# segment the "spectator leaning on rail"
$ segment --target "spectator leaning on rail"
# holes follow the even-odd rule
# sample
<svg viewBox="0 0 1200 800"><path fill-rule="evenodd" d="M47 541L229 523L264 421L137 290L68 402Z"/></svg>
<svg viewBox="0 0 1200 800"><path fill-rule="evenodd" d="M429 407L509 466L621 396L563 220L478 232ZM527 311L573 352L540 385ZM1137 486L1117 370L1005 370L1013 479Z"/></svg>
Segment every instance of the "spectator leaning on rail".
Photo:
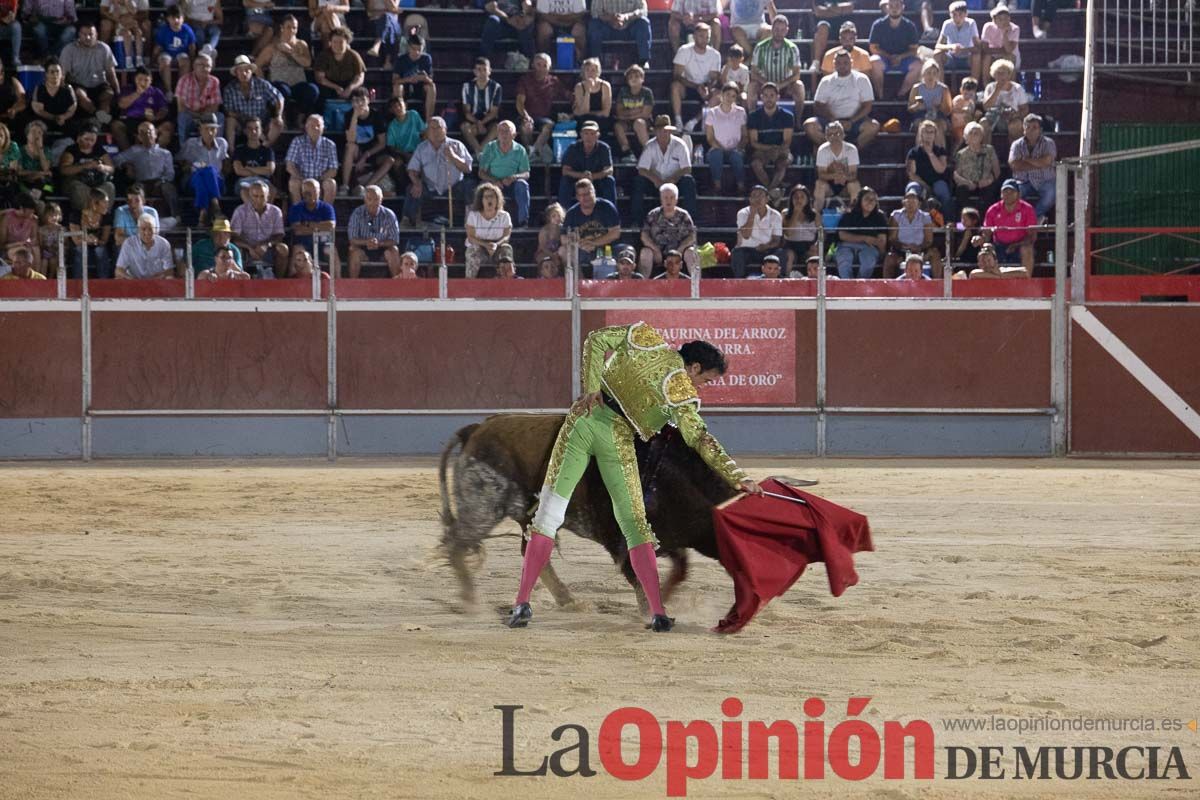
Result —
<svg viewBox="0 0 1200 800"><path fill-rule="evenodd" d="M614 204L602 198L597 198L595 188L589 179L581 179L575 183L577 202L568 209L563 227L564 233L575 232L579 235L576 264L584 276L599 279L605 278L611 270L606 267L598 270L593 263L598 250L617 241L620 237L620 216ZM565 263L570 257L570 245L565 236L560 249L560 256Z"/></svg>
<svg viewBox="0 0 1200 800"><path fill-rule="evenodd" d="M503 120L497 127L497 138L486 145L480 157L479 178L483 181L493 183L506 195L513 198L516 206L516 226L523 229L529 225L530 203L530 191L528 181L530 174L529 157L524 147L515 141L516 127L511 121Z"/></svg>
<svg viewBox="0 0 1200 800"><path fill-rule="evenodd" d="M650 68L651 48L651 28L646 0L592 0L590 15L587 32L588 46L588 57L602 58L604 41L615 39L635 41L637 50L637 61L645 68Z"/></svg>
<svg viewBox="0 0 1200 800"><path fill-rule="evenodd" d="M691 148L679 137L674 134L678 131L666 114L657 116L655 124L655 138L648 143L638 161L638 175L634 181L631 200L632 219L639 220L643 218L644 199L646 194L651 193L656 197L661 184L674 183L679 189L679 203L694 219L697 212L697 192L695 180L692 174Z"/></svg>
<svg viewBox="0 0 1200 800"><path fill-rule="evenodd" d="M970 271L969 278L974 279L1017 278L1029 277L1030 273L1025 267L1001 266L997 258L995 247L990 243L985 243L979 249L977 260L977 268Z"/></svg>
<svg viewBox="0 0 1200 800"><path fill-rule="evenodd" d="M259 181L247 189L248 199L236 208L232 216L231 224L234 240L240 248L245 250L249 261L271 269L277 278L289 277L288 247L284 243L284 225L282 209L268 202L268 188L265 182Z"/></svg>
<svg viewBox="0 0 1200 800"><path fill-rule="evenodd" d="M34 262L32 253L27 247L19 247L10 252L11 264L6 265L0 260L0 280L46 280L46 276L34 269ZM3 266L10 266L9 271L4 271Z"/></svg>
<svg viewBox="0 0 1200 800"><path fill-rule="evenodd" d="M745 278L748 265L759 265L767 255L777 255L782 242L782 214L768 205L768 193L766 187L757 184L750 190L749 204L737 212L737 242L731 257L731 267L735 278Z"/></svg>
<svg viewBox="0 0 1200 800"><path fill-rule="evenodd" d="M1011 142L1008 162L1013 177L1018 183L1022 199L1029 200L1033 195L1037 197L1036 211L1039 224L1044 224L1049 212L1054 208L1056 200L1056 176L1054 163L1056 159L1056 147L1054 141L1043 135L1043 120L1038 114L1027 114L1023 122L1023 136Z"/></svg>
<svg viewBox="0 0 1200 800"><path fill-rule="evenodd" d="M349 278L358 278L364 261L385 261L391 278L397 276L401 272L398 221L394 212L382 205L383 193L379 186L369 185L364 190L364 204L351 212L347 232L350 246L348 264Z"/></svg>
<svg viewBox="0 0 1200 800"><path fill-rule="evenodd" d="M609 280L629 280L644 279L644 275L636 268L634 248L625 245L618 247L616 254L616 271L607 276Z"/></svg>
<svg viewBox="0 0 1200 800"><path fill-rule="evenodd" d="M167 240L158 234L157 224L152 216L145 214L138 220L138 236L127 238L121 247L116 264L116 278L149 279L174 277L175 268L171 247Z"/></svg>
<svg viewBox="0 0 1200 800"><path fill-rule="evenodd" d="M1029 275L1033 274L1036 213L1032 206L1020 198L1018 181L1010 178L1003 182L1001 190L1001 200L989 207L985 213L984 222L985 236L994 244L998 260L1002 263L1011 263L1016 257Z"/></svg>
<svg viewBox="0 0 1200 800"><path fill-rule="evenodd" d="M249 280L251 276L244 271L234 258L232 245L226 245L218 248L215 255L213 266L197 274L197 280L206 281L233 280Z"/></svg>
<svg viewBox="0 0 1200 800"><path fill-rule="evenodd" d="M230 221L222 217L217 217L212 222L209 235L193 241L191 252L191 265L194 273L198 274L214 267L217 251L228 247L239 270L244 269L244 265L241 251L236 245L232 244L232 230Z"/></svg>

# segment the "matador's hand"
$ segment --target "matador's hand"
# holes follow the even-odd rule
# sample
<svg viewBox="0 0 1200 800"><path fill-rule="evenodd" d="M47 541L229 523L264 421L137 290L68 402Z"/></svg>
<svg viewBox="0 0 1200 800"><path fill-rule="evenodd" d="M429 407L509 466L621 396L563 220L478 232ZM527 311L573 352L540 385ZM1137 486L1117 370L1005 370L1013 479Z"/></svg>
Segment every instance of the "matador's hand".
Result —
<svg viewBox="0 0 1200 800"><path fill-rule="evenodd" d="M751 479L743 480L740 485L741 490L749 494L755 494L760 495L764 492L757 482Z"/></svg>
<svg viewBox="0 0 1200 800"><path fill-rule="evenodd" d="M601 404L603 400L601 392L598 391L593 393L583 395L572 405L571 409L572 413L579 414L590 415L592 409Z"/></svg>

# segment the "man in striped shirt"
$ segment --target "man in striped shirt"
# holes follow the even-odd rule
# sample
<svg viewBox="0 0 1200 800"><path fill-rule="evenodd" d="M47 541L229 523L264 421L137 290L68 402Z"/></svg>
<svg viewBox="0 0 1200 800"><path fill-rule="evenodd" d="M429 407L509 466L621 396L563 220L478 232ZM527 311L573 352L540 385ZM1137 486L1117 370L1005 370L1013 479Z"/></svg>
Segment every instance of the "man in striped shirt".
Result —
<svg viewBox="0 0 1200 800"><path fill-rule="evenodd" d="M463 84L461 98L463 117L460 129L464 142L471 148L474 156L478 158L484 146L496 136L496 123L501 109L502 91L500 84L491 78L490 61L485 57L475 58L474 70L474 79Z"/></svg>
<svg viewBox="0 0 1200 800"><path fill-rule="evenodd" d="M754 108L763 85L767 83L775 83L781 97L790 96L795 105L794 118L801 119L806 94L800 73L799 50L796 44L788 39L789 23L785 15L779 14L772 20L771 38L760 41L754 48L751 60L751 80L747 87L748 107Z"/></svg>
<svg viewBox="0 0 1200 800"><path fill-rule="evenodd" d="M646 69L650 68L651 27L646 0L593 0L591 8L591 18L588 24L588 56L602 59L603 43L609 39L634 40L637 48L637 61Z"/></svg>
<svg viewBox="0 0 1200 800"><path fill-rule="evenodd" d="M350 243L348 271L350 279L359 277L364 260L376 261L384 260L392 277L398 276L401 271L399 244L399 225L395 213L382 205L383 193L379 186L371 185L365 188L364 205L354 210L350 216L347 233Z"/></svg>
<svg viewBox="0 0 1200 800"><path fill-rule="evenodd" d="M1055 171L1056 149L1055 143L1043 134L1042 117L1036 114L1027 114L1023 121L1024 136L1013 141L1010 147L1008 163L1012 171L1012 177L1018 182L1021 199L1028 200L1036 195L1037 203L1035 208L1039 224L1043 224L1050 211L1055 207L1056 197Z"/></svg>

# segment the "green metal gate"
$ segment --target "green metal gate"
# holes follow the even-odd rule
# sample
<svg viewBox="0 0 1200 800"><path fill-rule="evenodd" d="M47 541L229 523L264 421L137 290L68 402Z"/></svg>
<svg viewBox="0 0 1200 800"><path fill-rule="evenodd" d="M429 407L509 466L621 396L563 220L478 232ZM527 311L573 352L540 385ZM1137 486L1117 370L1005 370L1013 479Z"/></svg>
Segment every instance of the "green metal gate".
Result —
<svg viewBox="0 0 1200 800"><path fill-rule="evenodd" d="M1200 227L1200 149L1101 165L1099 169L1095 225L1102 228ZM1096 235L1091 241L1093 274L1159 274L1177 271L1188 265L1200 263L1200 237L1194 235L1158 235L1143 233L1109 233ZM1100 125L1099 152L1111 152L1200 139L1200 124L1153 124L1105 123Z"/></svg>

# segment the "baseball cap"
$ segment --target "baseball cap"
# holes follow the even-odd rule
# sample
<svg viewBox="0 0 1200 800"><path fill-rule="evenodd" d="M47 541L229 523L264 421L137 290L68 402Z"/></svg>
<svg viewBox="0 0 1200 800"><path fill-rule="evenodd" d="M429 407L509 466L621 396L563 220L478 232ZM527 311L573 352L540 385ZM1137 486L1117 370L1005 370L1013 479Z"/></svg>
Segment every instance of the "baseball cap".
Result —
<svg viewBox="0 0 1200 800"><path fill-rule="evenodd" d="M618 248L616 255L616 261L627 260L636 264L635 251L633 247L628 245L626 245Z"/></svg>
<svg viewBox="0 0 1200 800"><path fill-rule="evenodd" d="M763 264L770 262L776 263L780 263L780 259L777 255L769 254L764 256L762 260Z"/></svg>
<svg viewBox="0 0 1200 800"><path fill-rule="evenodd" d="M597 122L593 120L589 120L584 122L580 129L581 131L592 130L598 131L600 130L599 126Z"/></svg>
<svg viewBox="0 0 1200 800"><path fill-rule="evenodd" d="M217 218L212 221L211 231L218 232L230 232L232 231L230 223L227 219L221 218Z"/></svg>
<svg viewBox="0 0 1200 800"><path fill-rule="evenodd" d="M1012 178L1010 178L1005 180L1002 184L1001 189L1011 189L1015 191L1019 191L1019 185L1018 181Z"/></svg>
<svg viewBox="0 0 1200 800"><path fill-rule="evenodd" d="M505 261L514 262L513 249L508 243L499 245L496 251L495 259L497 263Z"/></svg>
<svg viewBox="0 0 1200 800"><path fill-rule="evenodd" d="M670 249L665 251L664 252L663 257L664 261L668 258L674 257L679 258L682 260L682 256L681 252L675 249Z"/></svg>
<svg viewBox="0 0 1200 800"><path fill-rule="evenodd" d="M906 196L912 194L921 199L924 195L923 188L920 183L914 181L908 183L905 188L904 195Z"/></svg>
<svg viewBox="0 0 1200 800"><path fill-rule="evenodd" d="M213 113L201 114L198 121L201 126L209 125L214 126L218 126L217 116Z"/></svg>
<svg viewBox="0 0 1200 800"><path fill-rule="evenodd" d="M851 30L857 31L856 26L854 22L847 20L840 25L839 29L839 33L844 31Z"/></svg>

